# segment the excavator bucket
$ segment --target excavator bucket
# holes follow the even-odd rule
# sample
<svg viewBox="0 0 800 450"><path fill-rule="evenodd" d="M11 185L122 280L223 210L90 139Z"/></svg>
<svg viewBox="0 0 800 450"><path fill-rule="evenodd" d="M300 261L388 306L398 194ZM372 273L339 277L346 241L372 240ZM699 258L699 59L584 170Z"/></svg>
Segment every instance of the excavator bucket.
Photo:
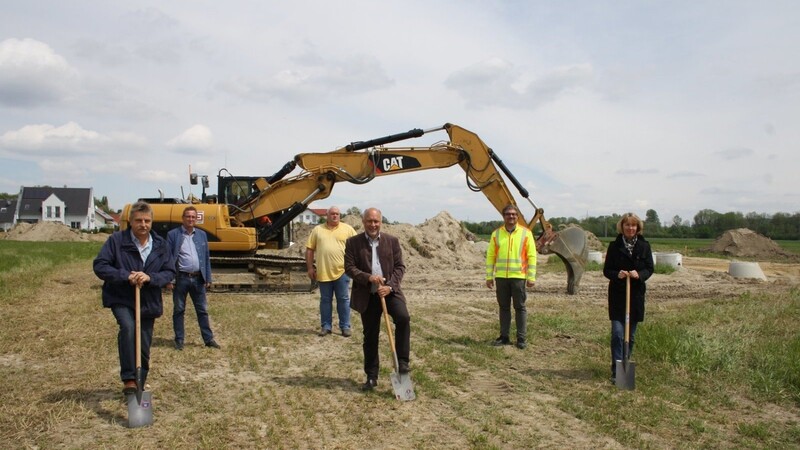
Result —
<svg viewBox="0 0 800 450"><path fill-rule="evenodd" d="M579 288L581 279L585 271L585 267L588 257L588 250L587 239L584 231L578 227L568 227L558 232L548 231L541 236L537 241L537 248L540 253L545 254L555 253L565 264L568 273L567 286L567 290L568 294L576 294Z"/></svg>

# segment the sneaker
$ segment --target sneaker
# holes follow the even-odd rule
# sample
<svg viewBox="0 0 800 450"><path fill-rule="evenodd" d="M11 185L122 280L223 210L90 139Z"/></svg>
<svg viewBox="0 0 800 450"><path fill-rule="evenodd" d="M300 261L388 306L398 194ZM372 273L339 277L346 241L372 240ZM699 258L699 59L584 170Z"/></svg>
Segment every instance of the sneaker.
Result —
<svg viewBox="0 0 800 450"><path fill-rule="evenodd" d="M184 349L184 342L179 340L176 340L175 342L175 346L176 350L180 350L179 351Z"/></svg>
<svg viewBox="0 0 800 450"><path fill-rule="evenodd" d="M377 380L368 378L365 383L361 386L361 390L364 391L372 391L377 385Z"/></svg>
<svg viewBox="0 0 800 450"><path fill-rule="evenodd" d="M332 333L333 332L329 329L322 327L319 332L318 335L322 337Z"/></svg>
<svg viewBox="0 0 800 450"><path fill-rule="evenodd" d="M516 343L516 347L519 349L525 349L527 345L525 341L523 340L518 340Z"/></svg>
<svg viewBox="0 0 800 450"><path fill-rule="evenodd" d="M492 345L497 346L510 345L510 339L506 336L501 336L499 337L493 341Z"/></svg>
<svg viewBox="0 0 800 450"><path fill-rule="evenodd" d="M213 340L208 342L204 345L207 347L218 349L221 349L221 346Z"/></svg>
<svg viewBox="0 0 800 450"><path fill-rule="evenodd" d="M123 391L122 391L124 395L132 394L136 392L137 390L137 385L135 380L125 380L124 383Z"/></svg>
<svg viewBox="0 0 800 450"><path fill-rule="evenodd" d="M346 337L350 337L352 334L351 329L349 328L344 328L342 331L342 336Z"/></svg>

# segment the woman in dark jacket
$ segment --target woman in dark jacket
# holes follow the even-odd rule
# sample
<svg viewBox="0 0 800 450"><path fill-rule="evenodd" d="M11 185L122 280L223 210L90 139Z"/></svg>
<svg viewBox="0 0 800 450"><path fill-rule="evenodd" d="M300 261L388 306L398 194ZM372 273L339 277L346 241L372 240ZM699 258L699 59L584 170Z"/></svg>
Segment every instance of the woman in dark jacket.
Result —
<svg viewBox="0 0 800 450"><path fill-rule="evenodd" d="M165 239L151 232L153 213L150 205L144 202L138 202L131 206L129 217L130 229L113 233L104 244L94 262L94 273L103 280L102 297L103 306L110 308L119 326L117 341L120 363L120 375L123 382L123 393L132 393L136 391L135 342L135 286L140 286L141 336L141 358L143 383L146 379L149 368L150 350L155 319L163 314L162 289L175 277L175 265Z"/></svg>
<svg viewBox="0 0 800 450"><path fill-rule="evenodd" d="M644 321L646 281L654 271L653 257L650 245L642 235L643 223L637 215L629 212L624 214L616 226L618 233L616 240L610 244L606 254L603 273L609 279L608 292L608 311L611 324L611 360L612 382L616 376L616 368L615 361L623 359L624 334L626 309L626 278L630 277L630 314L629 353L633 350L635 333L638 323Z"/></svg>

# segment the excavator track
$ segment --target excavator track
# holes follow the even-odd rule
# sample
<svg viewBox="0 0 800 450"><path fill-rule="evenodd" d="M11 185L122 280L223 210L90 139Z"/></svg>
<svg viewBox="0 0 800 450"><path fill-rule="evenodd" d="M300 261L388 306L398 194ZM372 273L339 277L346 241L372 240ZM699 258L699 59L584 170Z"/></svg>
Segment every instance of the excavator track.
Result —
<svg viewBox="0 0 800 450"><path fill-rule="evenodd" d="M240 293L274 293L297 292L310 292L316 287L316 283L312 283L308 278L305 259L300 257L296 257L267 254L256 254L244 257L230 256L212 256L211 261L214 281L209 290L213 292Z"/></svg>

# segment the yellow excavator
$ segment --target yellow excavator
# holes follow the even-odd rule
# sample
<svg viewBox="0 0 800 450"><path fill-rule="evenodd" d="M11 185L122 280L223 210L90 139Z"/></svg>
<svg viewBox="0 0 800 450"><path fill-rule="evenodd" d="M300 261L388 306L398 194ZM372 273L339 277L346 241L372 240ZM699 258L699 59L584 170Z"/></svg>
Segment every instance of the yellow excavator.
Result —
<svg viewBox="0 0 800 450"><path fill-rule="evenodd" d="M507 204L519 205L509 190L500 170L535 210L531 219L527 220L521 211L518 222L537 233L537 251L543 254L556 254L565 264L567 271L567 293L577 293L588 255L587 237L581 228L569 227L557 232L545 218L543 209L539 208L530 200L528 192L514 176L494 151L475 134L457 125L447 124L431 129L416 129L371 140L354 142L330 152L298 154L271 177L245 177L223 176L224 169L218 173L217 195L206 195L208 180L206 176L201 177L203 191L201 199L191 201L198 210L197 226L207 232L214 267L245 268L258 275L257 280L225 287L234 290L285 291L300 291L310 289L303 258L279 256L256 251L260 249L278 249L286 247L291 239L291 221L309 207L310 203L329 197L336 182L367 183L376 177L459 165L466 173L467 185L470 190L483 193L499 213ZM181 199L166 199L162 197L141 199L151 203L154 209L154 231L164 235L172 228L180 226L182 212L189 202ZM449 140L422 147L385 147L390 143L415 138L441 130L448 132ZM122 211L122 229L126 228L127 206ZM298 165L302 170L299 174L287 177ZM192 173L189 181L198 184L198 177Z"/></svg>

